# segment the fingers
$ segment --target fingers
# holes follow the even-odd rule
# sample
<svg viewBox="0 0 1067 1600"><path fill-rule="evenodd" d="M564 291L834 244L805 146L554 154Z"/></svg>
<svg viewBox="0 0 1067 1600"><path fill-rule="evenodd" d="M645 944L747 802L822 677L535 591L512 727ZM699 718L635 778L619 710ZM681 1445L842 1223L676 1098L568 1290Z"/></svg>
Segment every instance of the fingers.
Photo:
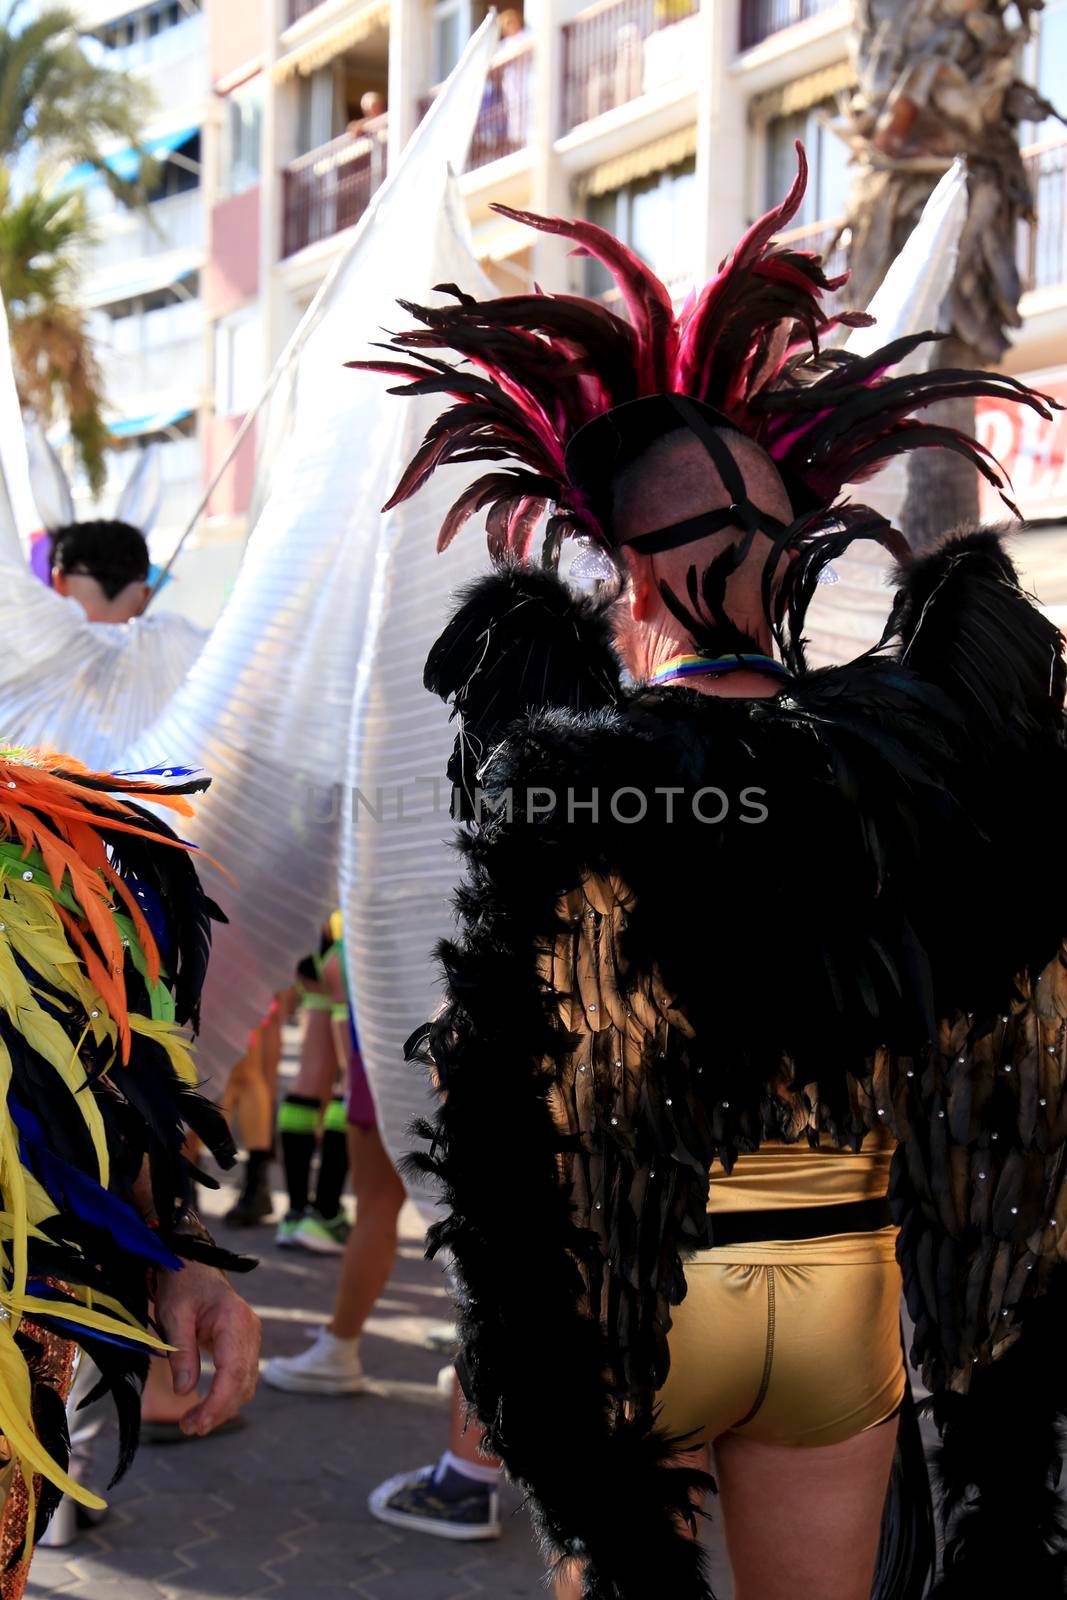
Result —
<svg viewBox="0 0 1067 1600"><path fill-rule="evenodd" d="M235 1294L229 1296L212 1311L209 1336L214 1362L214 1376L207 1396L183 1417L181 1427L188 1434L205 1435L235 1415L254 1393L257 1381L261 1330L259 1320L247 1305Z"/></svg>
<svg viewBox="0 0 1067 1600"><path fill-rule="evenodd" d="M157 1314L164 1337L176 1349L168 1356L174 1390L179 1396L191 1393L196 1387L200 1379L201 1365L197 1339L197 1320L195 1304L179 1300L172 1306L165 1302L157 1304Z"/></svg>

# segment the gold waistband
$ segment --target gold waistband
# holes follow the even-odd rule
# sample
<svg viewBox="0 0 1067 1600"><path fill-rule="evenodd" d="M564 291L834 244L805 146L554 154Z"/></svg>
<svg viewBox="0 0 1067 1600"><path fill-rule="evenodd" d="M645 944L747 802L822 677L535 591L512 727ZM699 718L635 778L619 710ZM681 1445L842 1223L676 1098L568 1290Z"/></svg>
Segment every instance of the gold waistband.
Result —
<svg viewBox="0 0 1067 1600"><path fill-rule="evenodd" d="M752 1267L772 1265L784 1267L895 1265L898 1228L890 1225L872 1232L829 1235L814 1239L753 1241L714 1247L697 1253L684 1264L687 1275L694 1267L735 1265Z"/></svg>
<svg viewBox="0 0 1067 1600"><path fill-rule="evenodd" d="M717 1161L712 1168L708 1212L718 1214L824 1206L884 1198L888 1188L890 1164L895 1143L889 1135L868 1134L859 1153L826 1146L813 1150L804 1141L791 1145L768 1141L755 1153L739 1156L728 1178Z"/></svg>

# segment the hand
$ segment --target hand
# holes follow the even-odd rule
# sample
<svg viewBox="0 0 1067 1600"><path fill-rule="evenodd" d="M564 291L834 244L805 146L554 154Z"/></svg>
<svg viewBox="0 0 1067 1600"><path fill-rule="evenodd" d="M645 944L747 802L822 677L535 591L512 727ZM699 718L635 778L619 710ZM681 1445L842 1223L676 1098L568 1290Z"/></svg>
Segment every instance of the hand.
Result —
<svg viewBox="0 0 1067 1600"><path fill-rule="evenodd" d="M215 1372L208 1394L182 1417L180 1426L186 1434L204 1436L236 1414L254 1393L257 1381L261 1330L259 1319L219 1270L190 1260L181 1271L160 1271L155 1298L156 1317L165 1340L176 1347L169 1359L175 1393L180 1396L194 1392L201 1374L200 1349L212 1354Z"/></svg>

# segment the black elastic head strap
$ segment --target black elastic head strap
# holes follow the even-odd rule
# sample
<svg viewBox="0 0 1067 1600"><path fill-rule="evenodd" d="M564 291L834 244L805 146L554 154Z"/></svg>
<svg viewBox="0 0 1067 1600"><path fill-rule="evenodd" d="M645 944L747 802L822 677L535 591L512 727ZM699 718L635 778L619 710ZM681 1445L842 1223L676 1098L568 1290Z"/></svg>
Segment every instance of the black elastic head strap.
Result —
<svg viewBox="0 0 1067 1600"><path fill-rule="evenodd" d="M780 536L786 532L786 525L759 508L748 498L743 473L737 460L717 429L724 427L738 433L727 421L711 423L706 415L684 395L670 395L669 400L687 428L704 447L731 498L730 506L700 514L620 542L642 555L653 555L697 541L728 527L737 527L747 535L745 549L759 530Z"/></svg>

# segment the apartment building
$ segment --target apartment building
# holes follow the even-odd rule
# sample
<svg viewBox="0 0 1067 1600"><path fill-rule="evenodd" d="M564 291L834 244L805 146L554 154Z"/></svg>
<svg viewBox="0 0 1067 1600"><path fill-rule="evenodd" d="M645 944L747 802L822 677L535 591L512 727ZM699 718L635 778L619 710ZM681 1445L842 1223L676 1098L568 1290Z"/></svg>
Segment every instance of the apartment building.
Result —
<svg viewBox="0 0 1067 1600"><path fill-rule="evenodd" d="M152 126L172 185L149 208L168 220L167 245L140 219L115 219L114 236L145 242L141 254L112 242L110 259L94 263L93 289L119 358L126 307L189 353L188 388L183 357L167 369L166 406L130 406L116 427L161 424L151 435L198 454L205 484L224 459L273 362L486 9L484 0L202 0L170 0L135 12L97 3L92 27L110 51L130 51L131 66L163 77L159 121ZM502 41L491 70L462 187L479 258L502 290L531 285L608 292L601 270L490 211L490 201L587 216L616 230L680 295L713 268L744 226L785 188L793 169L793 140L803 137L813 168L808 200L791 237L824 246L837 237L849 177L846 147L831 127L839 96L853 82L848 57L849 0L520 0L502 16ZM1026 287L1022 327L1007 364L1067 398L1067 144L1059 123L1026 130L1038 215L1018 240ZM997 414L981 422L1011 458L1024 507L1037 516L1067 516L1064 428L1020 423ZM254 475L254 430L212 494L198 540L203 547L239 548ZM1029 70L1051 95L1067 51L1067 0L1048 0ZM154 56L194 36L202 53L188 87L204 96L198 115L183 97L184 79ZM130 368L140 382L156 348L142 330ZM195 380L195 319L206 323ZM155 15L176 19L150 32Z"/></svg>
<svg viewBox="0 0 1067 1600"><path fill-rule="evenodd" d="M96 236L84 259L82 292L103 373L111 440L108 485L97 503L109 510L143 447L158 441L164 486L161 518L153 542L154 554L163 560L197 505L202 477L199 423L207 355L200 284L204 264L206 219L201 176L203 115L209 101L205 18L200 0L156 0L134 6L127 0L86 0L79 8L80 21L102 59L145 82L152 100L144 144L156 159L156 175L144 213L135 214L118 206L103 183L89 170L77 169L64 176L63 185L83 188ZM114 149L107 158L117 173L134 176L140 158L132 150ZM86 512L91 499L85 484L77 486L78 505Z"/></svg>

